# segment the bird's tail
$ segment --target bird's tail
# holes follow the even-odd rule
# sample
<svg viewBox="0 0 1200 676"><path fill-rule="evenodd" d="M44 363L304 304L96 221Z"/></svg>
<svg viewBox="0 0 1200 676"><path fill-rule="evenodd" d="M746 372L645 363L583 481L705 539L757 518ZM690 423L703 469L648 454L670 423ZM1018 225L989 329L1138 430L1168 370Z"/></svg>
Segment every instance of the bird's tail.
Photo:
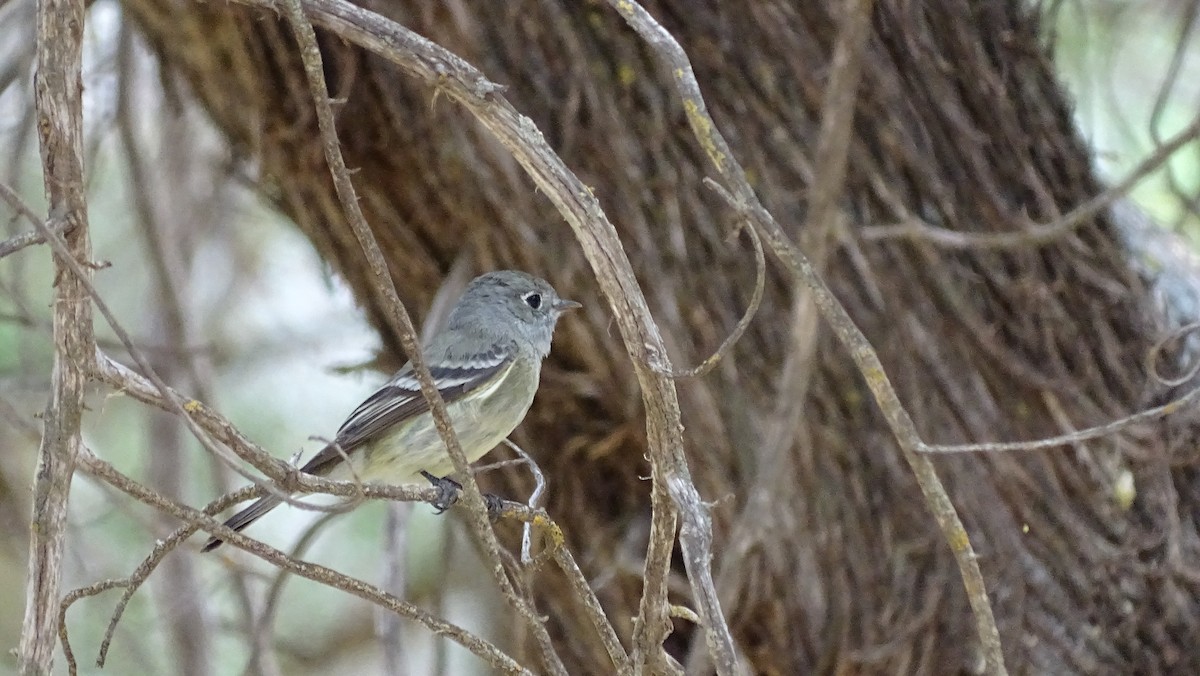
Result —
<svg viewBox="0 0 1200 676"><path fill-rule="evenodd" d="M227 520L224 525L239 532L266 514L282 502L280 498L273 495L269 495L260 499ZM201 550L205 553L218 547L224 542L221 538L212 537Z"/></svg>

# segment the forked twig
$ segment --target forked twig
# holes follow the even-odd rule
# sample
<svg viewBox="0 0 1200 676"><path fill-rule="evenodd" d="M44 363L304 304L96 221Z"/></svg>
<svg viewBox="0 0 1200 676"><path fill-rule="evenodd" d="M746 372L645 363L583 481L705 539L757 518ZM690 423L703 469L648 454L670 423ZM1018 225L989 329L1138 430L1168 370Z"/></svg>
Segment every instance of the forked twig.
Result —
<svg viewBox="0 0 1200 676"><path fill-rule="evenodd" d="M435 616L371 584L345 575L327 567L294 559L282 552L232 530L208 514L160 495L124 474L108 463L84 450L80 456L80 462L91 474L139 501L185 522L191 527L197 526L219 537L226 542L293 574L339 589L416 621L437 635L448 637L463 646L493 667L505 673L528 675L533 673L489 642L460 627ZM403 487L388 487L366 486L363 490L370 497L408 497L415 494L432 499L436 498L434 490L415 492Z"/></svg>
<svg viewBox="0 0 1200 676"><path fill-rule="evenodd" d="M535 510L541 508L541 501L546 489L547 483L540 467L522 448L507 438L502 442L517 454L522 462L528 466L535 479L535 486L526 503L528 509ZM525 522L522 535L521 558L521 563L525 565L532 563L531 550L532 529L533 523Z"/></svg>
<svg viewBox="0 0 1200 676"><path fill-rule="evenodd" d="M629 669L629 659L595 594L567 546L565 536L560 528L543 509L505 500L500 503L499 517L511 518L543 531L550 543L549 548L558 566L567 577L568 582L588 610L587 615L592 621L618 673L626 673Z"/></svg>

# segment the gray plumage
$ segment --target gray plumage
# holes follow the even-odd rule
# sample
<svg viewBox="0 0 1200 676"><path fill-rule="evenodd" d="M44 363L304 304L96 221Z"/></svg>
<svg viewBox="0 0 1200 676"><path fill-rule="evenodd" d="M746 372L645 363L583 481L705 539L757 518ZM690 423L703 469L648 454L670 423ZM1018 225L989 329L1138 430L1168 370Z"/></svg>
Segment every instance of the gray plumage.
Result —
<svg viewBox="0 0 1200 676"><path fill-rule="evenodd" d="M524 418L536 392L542 361L549 352L554 328L561 313L580 304L560 298L548 282L519 271L496 271L473 279L450 313L445 327L421 349L444 401L464 453L472 463L500 443ZM334 443L323 449L301 468L302 472L347 481L356 475L362 480L401 484L418 482L422 469L440 477L454 469L409 362L350 414L337 433ZM263 497L224 523L239 532L282 502L276 496ZM221 545L222 539L211 538L203 549L207 552ZM353 464L354 472L344 465L347 457Z"/></svg>

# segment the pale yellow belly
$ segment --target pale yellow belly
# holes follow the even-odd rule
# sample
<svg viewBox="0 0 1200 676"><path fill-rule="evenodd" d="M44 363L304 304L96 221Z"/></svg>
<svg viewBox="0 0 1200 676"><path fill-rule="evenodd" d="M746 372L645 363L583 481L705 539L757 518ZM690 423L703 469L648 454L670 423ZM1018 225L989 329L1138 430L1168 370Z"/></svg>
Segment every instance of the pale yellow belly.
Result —
<svg viewBox="0 0 1200 676"><path fill-rule="evenodd" d="M513 365L503 377L490 387L478 389L447 407L455 431L468 461L474 462L496 446L514 430L524 417L532 402L540 372L540 363L527 364L522 360ZM431 414L426 412L413 422L354 451L350 456L360 480L382 482L390 484L426 483L419 473L422 469L439 477L453 472L453 465L446 451L444 443L433 424ZM350 480L353 476L343 465L331 472L330 478Z"/></svg>

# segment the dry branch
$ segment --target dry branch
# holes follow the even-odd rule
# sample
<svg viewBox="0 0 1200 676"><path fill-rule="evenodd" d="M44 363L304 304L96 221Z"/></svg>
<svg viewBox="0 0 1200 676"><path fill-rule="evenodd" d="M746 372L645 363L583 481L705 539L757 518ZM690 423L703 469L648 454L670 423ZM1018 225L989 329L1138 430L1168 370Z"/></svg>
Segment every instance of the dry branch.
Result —
<svg viewBox="0 0 1200 676"><path fill-rule="evenodd" d="M867 227L860 232L860 236L870 241L893 238L910 238L929 242L943 248L1001 251L1047 245L1058 241L1083 225L1091 222L1119 200L1126 198L1134 187L1161 168L1183 147L1200 136L1200 115L1188 125L1159 146L1136 166L1121 180L1051 223L1040 224L1029 221L1021 224L1021 230L1014 232L982 233L961 232L932 225L917 217L901 224Z"/></svg>
<svg viewBox="0 0 1200 676"><path fill-rule="evenodd" d="M58 276L54 304L54 363L51 400L46 409L34 492L25 612L19 649L19 668L22 674L50 674L53 660L67 522L67 503L76 460L81 448L80 432L86 375L95 350L90 304L85 288L87 278L70 273L67 265L91 262L83 174L82 135L82 40L84 8L83 0L41 0L37 15L37 77L35 83L35 101L45 187L49 200L50 219L70 224L63 246L54 250ZM43 238L57 238L46 223L35 222Z"/></svg>
<svg viewBox="0 0 1200 676"><path fill-rule="evenodd" d="M552 201L571 226L612 309L642 389L652 469L652 531L645 567L645 589L634 637L633 672L640 673L645 664L657 669L666 660L661 645L670 628L666 588L678 508L688 521L680 536L687 536L689 576L697 599L708 599L700 608L706 631L713 639L714 661L722 674L734 673L733 643L725 619L721 614L711 579L711 519L691 480L682 444L679 404L673 382L661 373L671 371L662 336L653 320L618 237L594 196L552 151L534 125L498 94L499 88L470 65L439 46L378 15L337 0L313 0L302 4L312 22L401 66L465 107L510 151L544 194ZM271 1L245 0L240 4L277 10L277 5ZM411 330L400 334L411 340Z"/></svg>
<svg viewBox="0 0 1200 676"><path fill-rule="evenodd" d="M165 498L121 473L108 463L86 452L79 457L90 473L133 498L192 525L198 525L215 536L272 564L299 576L334 587L421 623L434 633L454 640L500 671L511 674L532 674L493 645L462 628L428 614L419 608L372 585L323 566L294 559L282 552L225 527L221 522L206 513ZM392 488L380 490L376 495L407 495L407 491Z"/></svg>
<svg viewBox="0 0 1200 676"><path fill-rule="evenodd" d="M956 558L976 621L976 628L988 673L1006 674L999 635L975 552L955 508L930 461L918 453L922 442L911 418L901 403L874 349L809 261L795 246L772 216L761 204L730 147L710 116L687 55L671 35L664 29L638 4L629 0L611 3L672 71L693 131L712 162L741 204L745 214L762 233L791 274L811 291L816 305L839 339L848 350L875 397L918 480L923 494Z"/></svg>
<svg viewBox="0 0 1200 676"><path fill-rule="evenodd" d="M429 403L431 414L456 471L463 479L469 522L488 555L489 567L505 600L522 617L541 649L545 665L553 673L566 676L566 670L530 600L518 596L504 569L496 536L487 517L483 497L469 468L469 463L458 441L443 400L434 382L421 352L416 330L410 317L399 298L382 253L363 214L340 149L327 92L320 53L313 28L306 17L300 0L285 0L284 7L299 45L322 137L325 154L339 199L368 262L376 288L387 308L390 327L400 338L417 377L423 395Z"/></svg>

